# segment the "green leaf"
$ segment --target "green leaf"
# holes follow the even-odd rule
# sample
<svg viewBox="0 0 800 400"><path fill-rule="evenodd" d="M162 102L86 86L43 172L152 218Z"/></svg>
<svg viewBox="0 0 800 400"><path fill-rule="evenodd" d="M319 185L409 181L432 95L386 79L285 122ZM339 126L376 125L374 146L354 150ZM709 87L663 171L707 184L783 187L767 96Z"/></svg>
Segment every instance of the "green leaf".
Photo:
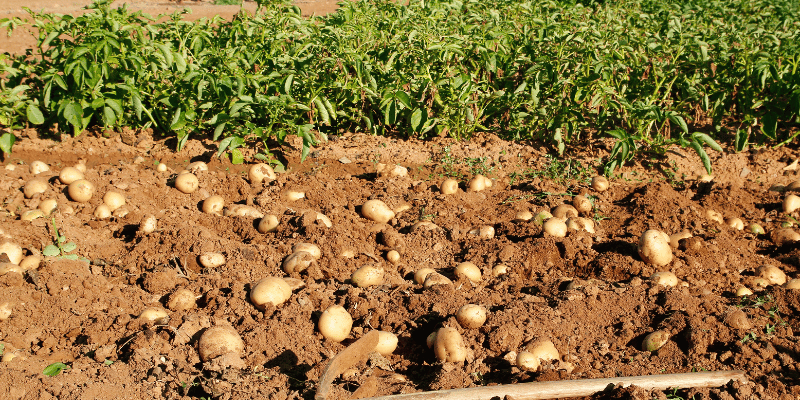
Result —
<svg viewBox="0 0 800 400"><path fill-rule="evenodd" d="M103 365L108 366L112 365L115 362L112 360L105 359L103 363Z"/></svg>
<svg viewBox="0 0 800 400"><path fill-rule="evenodd" d="M244 163L244 159L243 155L240 150L237 148L231 150L231 160L232 164L236 165L240 165Z"/></svg>
<svg viewBox="0 0 800 400"><path fill-rule="evenodd" d="M42 251L42 254L46 256L55 257L60 255L60 250L56 245L50 244L51 245L47 245Z"/></svg>
<svg viewBox="0 0 800 400"><path fill-rule="evenodd" d="M27 107L27 117L29 122L35 125L39 125L45 122L44 116L38 106L34 105L33 103L29 103Z"/></svg>
<svg viewBox="0 0 800 400"><path fill-rule="evenodd" d="M112 108L104 105L103 110L103 121L105 126L114 126L116 122L116 114Z"/></svg>
<svg viewBox="0 0 800 400"><path fill-rule="evenodd" d="M142 118L143 105L142 104L141 99L138 95L134 94L132 94L131 98L133 105L135 113L136 113L137 119L141 120Z"/></svg>
<svg viewBox="0 0 800 400"><path fill-rule="evenodd" d="M16 138L11 132L3 134L0 138L0 150L5 153L11 153L14 142L15 144Z"/></svg>
<svg viewBox="0 0 800 400"><path fill-rule="evenodd" d="M705 142L707 146L718 152L722 153L723 151L722 147L708 135L704 133L696 132L692 135L699 141Z"/></svg>
<svg viewBox="0 0 800 400"><path fill-rule="evenodd" d="M409 96L406 92L402 91L396 91L395 96L401 103L405 108L410 109L412 108L411 101L411 100Z"/></svg>
<svg viewBox="0 0 800 400"><path fill-rule="evenodd" d="M68 253L76 249L77 247L77 245L73 242L66 242L61 248L62 252Z"/></svg>
<svg viewBox="0 0 800 400"><path fill-rule="evenodd" d="M712 168L710 159L708 155L705 151L703 147L695 137L690 144L694 149L700 158L708 174L712 174Z"/></svg>
<svg viewBox="0 0 800 400"><path fill-rule="evenodd" d="M316 107L319 119L320 119L322 124L330 125L330 119L327 108L326 108L324 103L320 97L315 97L313 101Z"/></svg>
<svg viewBox="0 0 800 400"><path fill-rule="evenodd" d="M749 135L747 131L738 128L735 137L735 151L740 152L744 151L747 147L749 143Z"/></svg>
<svg viewBox="0 0 800 400"><path fill-rule="evenodd" d="M46 366L42 373L47 376L54 376L58 375L63 371L69 370L70 367L61 362L57 362Z"/></svg>
<svg viewBox="0 0 800 400"><path fill-rule="evenodd" d="M73 102L69 102L65 107L63 111L63 117L73 126L77 133L80 133L76 131L81 128L83 115L83 110L80 104Z"/></svg>

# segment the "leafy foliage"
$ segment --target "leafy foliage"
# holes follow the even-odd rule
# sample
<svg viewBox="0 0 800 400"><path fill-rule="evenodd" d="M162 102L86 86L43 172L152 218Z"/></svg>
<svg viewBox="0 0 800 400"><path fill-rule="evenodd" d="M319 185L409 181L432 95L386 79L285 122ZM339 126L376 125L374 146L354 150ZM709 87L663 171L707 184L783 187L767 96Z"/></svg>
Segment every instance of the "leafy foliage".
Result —
<svg viewBox="0 0 800 400"><path fill-rule="evenodd" d="M47 366L43 371L43 374L47 376L58 376L61 372L66 371L71 368L65 364L60 362L56 362Z"/></svg>
<svg viewBox="0 0 800 400"><path fill-rule="evenodd" d="M711 164L706 148L721 149L715 138L731 137L721 122L731 117L740 124L733 144L738 152L751 143L790 143L800 115L800 4L790 0L626 0L615 2L556 0L543 1L415 0L406 5L386 0L361 0L341 3L338 11L327 16L304 18L288 0L260 0L255 16L241 12L231 22L217 18L188 22L178 12L163 22L123 7L111 9L109 0L96 0L88 13L77 17L29 13L39 38L37 51L0 61L0 124L11 127L29 124L68 127L76 136L92 125L114 130L122 126L151 127L176 136L179 149L191 135L208 133L237 160L236 148L254 140L283 139L292 134L303 138L303 158L318 141L343 130L422 137L436 134L468 139L475 131L492 131L512 140L534 139L549 142L562 154L570 144L593 132L616 139L605 169L609 172L641 152L663 154L672 143L695 149L710 172ZM695 132L708 118L712 131ZM12 27L25 22L5 19L0 25Z"/></svg>

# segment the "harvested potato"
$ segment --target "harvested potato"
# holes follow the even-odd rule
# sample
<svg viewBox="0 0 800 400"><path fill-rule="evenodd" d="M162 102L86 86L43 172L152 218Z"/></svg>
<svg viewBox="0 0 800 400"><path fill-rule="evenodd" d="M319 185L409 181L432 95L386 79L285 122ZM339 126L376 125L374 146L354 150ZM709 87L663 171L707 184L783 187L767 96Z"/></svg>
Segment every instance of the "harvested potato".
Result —
<svg viewBox="0 0 800 400"><path fill-rule="evenodd" d="M284 196L287 201L296 201L302 199L306 197L305 192L293 190L288 190L290 191L285 192Z"/></svg>
<svg viewBox="0 0 800 400"><path fill-rule="evenodd" d="M8 258L10 263L17 265L20 263L23 258L23 252L22 247L15 243L8 241L4 241L0 246L0 254L5 254Z"/></svg>
<svg viewBox="0 0 800 400"><path fill-rule="evenodd" d="M190 173L183 173L176 176L174 185L176 189L183 193L188 194L192 193L198 189L199 185L199 180L194 174Z"/></svg>
<svg viewBox="0 0 800 400"><path fill-rule="evenodd" d="M791 243L800 241L800 234L793 230L789 228L783 228L771 232L771 239L774 244L779 247L786 245Z"/></svg>
<svg viewBox="0 0 800 400"><path fill-rule="evenodd" d="M578 195L573 197L573 207L580 213L586 214L591 213L593 207L591 201L583 195Z"/></svg>
<svg viewBox="0 0 800 400"><path fill-rule="evenodd" d="M543 227L545 234L549 235L554 237L561 238L565 237L567 232L567 226L565 220L561 218L557 217L552 217L545 221Z"/></svg>
<svg viewBox="0 0 800 400"><path fill-rule="evenodd" d="M148 215L143 216L140 222L139 227L139 231L147 234L151 233L155 231L157 227L157 218L153 215L148 214Z"/></svg>
<svg viewBox="0 0 800 400"><path fill-rule="evenodd" d="M382 178L404 177L408 176L408 169L402 166L394 164L389 164L379 163L376 167L376 171L378 176Z"/></svg>
<svg viewBox="0 0 800 400"><path fill-rule="evenodd" d="M334 305L324 311L320 317L318 324L318 328L320 332L326 339L337 342L341 342L348 337L352 328L353 320L349 313L342 306Z"/></svg>
<svg viewBox="0 0 800 400"><path fill-rule="evenodd" d="M31 255L22 259L18 266L24 270L33 270L38 269L42 261L42 257L38 255Z"/></svg>
<svg viewBox="0 0 800 400"><path fill-rule="evenodd" d="M351 282L358 287L378 286L383 284L385 272L382 267L372 264L368 264L356 270L351 277Z"/></svg>
<svg viewBox="0 0 800 400"><path fill-rule="evenodd" d="M93 214L95 218L100 219L106 219L111 217L112 213L112 212L108 205L104 204L100 204L95 210Z"/></svg>
<svg viewBox="0 0 800 400"><path fill-rule="evenodd" d="M437 331L434 343L434 352L437 359L442 362L462 362L466 360L467 352L467 348L464 343L461 335L456 329L448 327L443 327Z"/></svg>
<svg viewBox="0 0 800 400"><path fill-rule="evenodd" d="M277 306L285 302L291 297L292 291L291 287L284 279L277 277L265 277L253 285L250 294L250 299L256 307L262 311L266 309L268 303Z"/></svg>
<svg viewBox="0 0 800 400"><path fill-rule="evenodd" d="M800 290L800 279L790 279L784 284L784 288L787 289L796 290Z"/></svg>
<svg viewBox="0 0 800 400"><path fill-rule="evenodd" d="M784 199L782 204L782 208L785 213L791 213L797 210L800 206L800 196L792 194L788 194Z"/></svg>
<svg viewBox="0 0 800 400"><path fill-rule="evenodd" d="M536 214L534 218L534 222L538 225L543 225L544 222L552 218L553 218L553 216L549 211L545 210L543 210Z"/></svg>
<svg viewBox="0 0 800 400"><path fill-rule="evenodd" d="M443 275L437 272L432 272L427 275L423 283L423 288L427 289L434 286L443 285L452 285L452 281Z"/></svg>
<svg viewBox="0 0 800 400"><path fill-rule="evenodd" d="M458 190L458 181L452 178L448 178L443 181L441 185L441 193L445 194L447 195L456 193Z"/></svg>
<svg viewBox="0 0 800 400"><path fill-rule="evenodd" d="M539 370L543 361L550 361L559 360L560 356L558 351L550 340L541 340L526 346L526 349L518 353L516 361L516 365L521 369L527 371L535 372Z"/></svg>
<svg viewBox="0 0 800 400"><path fill-rule="evenodd" d="M663 271L661 272L657 272L651 275L650 280L654 282L655 284L668 287L675 287L678 283L678 279L674 273L667 271Z"/></svg>
<svg viewBox="0 0 800 400"><path fill-rule="evenodd" d="M644 339L642 345L642 350L652 352L656 351L665 345L668 341L670 337L669 333L663 330L657 330L647 335Z"/></svg>
<svg viewBox="0 0 800 400"><path fill-rule="evenodd" d="M117 192L109 191L104 195L103 200L104 204L106 204L110 210L112 212L125 205L126 201L125 196Z"/></svg>
<svg viewBox="0 0 800 400"><path fill-rule="evenodd" d="M316 258L310 253L305 251L297 251L288 256L283 262L282 267L285 272L289 274L302 272L310 266L312 262L314 262Z"/></svg>
<svg viewBox="0 0 800 400"><path fill-rule="evenodd" d="M232 326L218 325L206 329L198 341L198 350L201 360L208 361L223 355L231 354L240 355L244 350L244 343L239 334Z"/></svg>
<svg viewBox="0 0 800 400"><path fill-rule="evenodd" d="M779 268L771 265L761 266L756 270L756 275L767 280L769 284L776 285L782 285L786 283L787 278L785 273Z"/></svg>
<svg viewBox="0 0 800 400"><path fill-rule="evenodd" d="M69 196L72 200L77 202L84 203L89 201L93 195L95 188L93 184L87 180L83 179L78 180L74 181L68 185L68 192Z"/></svg>
<svg viewBox="0 0 800 400"><path fill-rule="evenodd" d="M261 233L265 233L277 231L279 225L279 221L277 216L269 214L261 218L257 227L257 230Z"/></svg>
<svg viewBox="0 0 800 400"><path fill-rule="evenodd" d="M674 249L678 249L680 240L692 237L692 235L688 230L684 230L684 231L669 236L669 240L670 246Z"/></svg>
<svg viewBox="0 0 800 400"><path fill-rule="evenodd" d="M146 321L153 322L160 325L166 324L169 320L169 316L166 310L162 308L158 307L150 307L143 310L139 316L139 319Z"/></svg>
<svg viewBox="0 0 800 400"><path fill-rule="evenodd" d="M206 163L202 161L196 161L187 165L186 170L193 174L198 174L196 173L208 171L208 167Z"/></svg>
<svg viewBox="0 0 800 400"><path fill-rule="evenodd" d="M44 215L48 216L57 209L58 205L57 200L53 199L47 199L45 200L44 200L39 204L38 209L42 211Z"/></svg>
<svg viewBox="0 0 800 400"><path fill-rule="evenodd" d="M252 165L248 171L248 178L252 184L262 184L265 180L269 182L278 178L271 166L263 163Z"/></svg>
<svg viewBox="0 0 800 400"><path fill-rule="evenodd" d="M756 223L751 223L748 227L748 228L752 234L758 235L765 234L765 230L764 229L760 224Z"/></svg>
<svg viewBox="0 0 800 400"><path fill-rule="evenodd" d="M594 176L591 181L591 185L593 189L594 190L600 192L607 190L609 186L609 182L605 177L601 176Z"/></svg>
<svg viewBox="0 0 800 400"><path fill-rule="evenodd" d="M44 214L41 210L37 209L33 210L28 210L24 212L20 215L20 220L23 221L31 221L44 216Z"/></svg>
<svg viewBox="0 0 800 400"><path fill-rule="evenodd" d="M329 229L332 225L332 221L325 215L321 213L317 212L316 213L316 221L320 221L320 222Z"/></svg>
<svg viewBox="0 0 800 400"><path fill-rule="evenodd" d="M49 187L49 185L45 179L34 178L28 181L25 185L23 189L24 196L27 198L31 198L38 194L44 193Z"/></svg>
<svg viewBox="0 0 800 400"><path fill-rule="evenodd" d="M307 252L312 255L314 259L321 259L322 255L320 247L312 243L308 243L298 242L292 246L292 251L295 252L303 251Z"/></svg>
<svg viewBox="0 0 800 400"><path fill-rule="evenodd" d="M395 217L395 213L381 200L374 199L365 202L361 210L361 215L370 220L381 223L386 223Z"/></svg>
<svg viewBox="0 0 800 400"><path fill-rule="evenodd" d="M37 175L43 172L50 171L50 167L45 163L37 160L30 163L30 173L34 175Z"/></svg>
<svg viewBox="0 0 800 400"><path fill-rule="evenodd" d="M722 215L722 214L717 211L708 209L706 212L706 217L712 221L716 222L720 224L724 224L724 219Z"/></svg>
<svg viewBox="0 0 800 400"><path fill-rule="evenodd" d="M492 272L493 277L497 277L508 273L508 266L504 264L498 264L493 267Z"/></svg>
<svg viewBox="0 0 800 400"><path fill-rule="evenodd" d="M11 303L7 302L0 302L0 321L4 321L10 318L13 312L13 308L11 304ZM1 276L3 274L1 273L0 273Z"/></svg>
<svg viewBox="0 0 800 400"><path fill-rule="evenodd" d="M533 219L533 215L530 211L524 210L516 213L513 222L525 222L529 221Z"/></svg>
<svg viewBox="0 0 800 400"><path fill-rule="evenodd" d="M735 217L733 217L725 220L725 224L729 226L731 228L740 231L744 229L744 225L743 221L739 218Z"/></svg>
<svg viewBox="0 0 800 400"><path fill-rule="evenodd" d="M753 295L753 291L746 287L741 287L737 289L736 294L737 297L748 296Z"/></svg>
<svg viewBox="0 0 800 400"><path fill-rule="evenodd" d="M199 262L203 267L208 268L218 268L226 263L226 258L223 254L215 252L205 252L199 256Z"/></svg>
<svg viewBox="0 0 800 400"><path fill-rule="evenodd" d="M670 238L666 233L656 230L648 230L643 233L638 243L638 252L643 261L651 265L658 266L663 266L670 263L673 257L672 250L670 247Z"/></svg>
<svg viewBox="0 0 800 400"><path fill-rule="evenodd" d="M196 306L196 297L194 293L190 290L186 289L179 289L170 295L167 304L168 308L173 311L183 311L191 309Z"/></svg>
<svg viewBox="0 0 800 400"><path fill-rule="evenodd" d="M388 356L394 352L397 347L398 343L398 337L394 334L390 332L384 331L379 331L378 344L374 350L383 356Z"/></svg>
<svg viewBox="0 0 800 400"><path fill-rule="evenodd" d="M456 319L463 328L468 329L476 329L482 326L485 322L487 318L487 311L485 307L474 304L467 304L461 307L460 307L456 314Z"/></svg>
<svg viewBox="0 0 800 400"><path fill-rule="evenodd" d="M579 216L578 210L574 206L566 204L562 204L553 209L552 213L553 217L558 218L565 220L568 218L577 217Z"/></svg>
<svg viewBox="0 0 800 400"><path fill-rule="evenodd" d="M418 284L422 285L425 281L429 274L437 272L434 269L430 268L421 268L415 273L414 277L414 281Z"/></svg>
<svg viewBox="0 0 800 400"><path fill-rule="evenodd" d="M481 281L481 277L482 273L480 269L474 263L466 261L468 262L463 262L456 266L454 273L457 277L464 277L473 282L477 283Z"/></svg>
<svg viewBox="0 0 800 400"><path fill-rule="evenodd" d="M203 201L202 210L205 213L210 214L221 215L224 207L225 202L223 197L218 195L212 195L207 198Z"/></svg>
<svg viewBox="0 0 800 400"><path fill-rule="evenodd" d="M386 255L386 260L395 265L399 263L400 259L400 255L398 251L394 250L390 250Z"/></svg>
<svg viewBox="0 0 800 400"><path fill-rule="evenodd" d="M468 191L473 192L479 192L484 190L487 188L492 186L491 180L480 174L474 176L470 181L468 185Z"/></svg>
<svg viewBox="0 0 800 400"><path fill-rule="evenodd" d="M78 169L74 167L66 167L61 170L59 175L59 179L62 184L68 185L78 180L84 179L84 174Z"/></svg>
<svg viewBox="0 0 800 400"><path fill-rule="evenodd" d="M225 208L223 212L223 216L243 217L257 219L263 218L264 214L256 208L251 206L236 204L232 204Z"/></svg>

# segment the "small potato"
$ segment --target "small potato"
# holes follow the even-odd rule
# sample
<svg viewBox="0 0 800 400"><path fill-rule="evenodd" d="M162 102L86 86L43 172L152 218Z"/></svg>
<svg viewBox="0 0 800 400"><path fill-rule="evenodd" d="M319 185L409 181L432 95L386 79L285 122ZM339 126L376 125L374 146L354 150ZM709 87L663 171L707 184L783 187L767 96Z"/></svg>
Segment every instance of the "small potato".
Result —
<svg viewBox="0 0 800 400"><path fill-rule="evenodd" d="M552 213L553 217L564 219L564 220L568 218L575 217L579 216L578 210L574 206L566 204L562 204L553 209Z"/></svg>
<svg viewBox="0 0 800 400"><path fill-rule="evenodd" d="M358 287L378 286L383 284L385 272L384 269L376 265L368 264L356 270L351 277L351 282Z"/></svg>
<svg viewBox="0 0 800 400"><path fill-rule="evenodd" d="M609 182L605 177L601 176L594 176L591 181L591 185L593 189L594 190L600 192L607 190L609 186Z"/></svg>
<svg viewBox="0 0 800 400"><path fill-rule="evenodd" d="M105 194L103 198L103 202L107 205L112 212L125 205L126 201L125 196L116 192L110 191Z"/></svg>
<svg viewBox="0 0 800 400"><path fill-rule="evenodd" d="M657 272L650 276L650 280L659 285L669 287L675 287L678 283L678 279L674 273L667 271Z"/></svg>
<svg viewBox="0 0 800 400"><path fill-rule="evenodd" d="M328 228L332 227L332 221L325 215L321 213L317 212L316 215L316 220L319 221Z"/></svg>
<svg viewBox="0 0 800 400"><path fill-rule="evenodd" d="M38 269L42 261L42 257L37 255L31 255L22 259L19 264L20 268L24 270L34 270Z"/></svg>
<svg viewBox="0 0 800 400"><path fill-rule="evenodd" d="M490 180L484 176L479 174L474 176L470 181L468 185L468 191L473 192L478 192L482 191L491 186L491 180Z"/></svg>
<svg viewBox="0 0 800 400"><path fill-rule="evenodd" d="M45 200L44 200L39 204L38 209L42 211L44 214L48 216L57 209L58 205L57 200L53 199L47 199Z"/></svg>
<svg viewBox="0 0 800 400"><path fill-rule="evenodd" d="M790 279L784 284L784 288L786 289L795 290L800 290L800 279Z"/></svg>
<svg viewBox="0 0 800 400"><path fill-rule="evenodd" d="M652 352L656 351L665 345L668 341L670 337L669 333L660 329L649 334L644 338L642 346L642 350Z"/></svg>
<svg viewBox="0 0 800 400"><path fill-rule="evenodd" d="M419 221L412 225L411 230L413 232L417 232L421 230L428 231L433 231L438 230L441 228L438 226L430 221L425 220L423 221Z"/></svg>
<svg viewBox="0 0 800 400"><path fill-rule="evenodd" d="M8 273L15 273L22 274L26 271L23 268L18 265L12 263L6 262L0 262L0 276L4 275Z"/></svg>
<svg viewBox="0 0 800 400"><path fill-rule="evenodd" d="M268 303L277 306L285 302L291 297L292 291L291 287L284 279L277 277L266 277L257 282L252 288L250 294L250 299L256 307L262 311L266 309Z"/></svg>
<svg viewBox="0 0 800 400"><path fill-rule="evenodd" d="M374 199L365 202L361 210L361 215L370 220L381 223L387 223L395 217L395 214L383 201Z"/></svg>
<svg viewBox="0 0 800 400"><path fill-rule="evenodd" d="M84 179L84 174L78 169L74 167L64 167L61 171L59 175L59 179L62 184L68 185L78 180Z"/></svg>
<svg viewBox="0 0 800 400"><path fill-rule="evenodd" d="M569 218L565 223L568 230L585 231L591 234L595 234L594 221L590 219L581 217L575 218Z"/></svg>
<svg viewBox="0 0 800 400"><path fill-rule="evenodd" d="M397 347L398 343L398 337L393 333L385 331L379 331L378 344L375 348L375 351L382 355L386 357L393 353Z"/></svg>
<svg viewBox="0 0 800 400"><path fill-rule="evenodd" d="M800 241L800 234L793 230L789 228L783 228L771 232L771 237L772 241L776 246L780 247L791 243Z"/></svg>
<svg viewBox="0 0 800 400"><path fill-rule="evenodd" d="M303 251L307 252L313 256L313 258L318 260L322 257L322 253L320 247L315 244L311 243L304 243L300 242L292 245L292 251L295 252Z"/></svg>
<svg viewBox="0 0 800 400"><path fill-rule="evenodd" d="M143 232L143 233L147 234L151 233L155 231L157 227L157 218L153 215L146 215L142 217L139 226L139 231Z"/></svg>
<svg viewBox="0 0 800 400"><path fill-rule="evenodd" d="M400 259L400 253L395 250L389 250L391 251L387 252L386 257L387 261L388 261L393 264L396 265L399 263Z"/></svg>
<svg viewBox="0 0 800 400"><path fill-rule="evenodd" d="M678 249L680 240L692 237L692 235L688 230L684 230L684 231L669 236L669 240L670 246L674 249Z"/></svg>
<svg viewBox="0 0 800 400"><path fill-rule="evenodd" d="M725 220L725 224L729 226L729 227L740 231L744 229L744 224L743 222L740 218L734 217Z"/></svg>
<svg viewBox="0 0 800 400"><path fill-rule="evenodd" d="M100 219L106 219L111 217L112 213L108 205L104 204L100 204L95 210L93 214L95 218Z"/></svg>
<svg viewBox="0 0 800 400"><path fill-rule="evenodd" d="M285 197L287 201L296 201L302 199L306 197L305 192L300 191L290 190L285 193Z"/></svg>
<svg viewBox="0 0 800 400"><path fill-rule="evenodd" d="M259 210L254 207L245 205L236 204L232 204L224 209L223 214L224 216L243 217L257 219L263 218L264 214Z"/></svg>
<svg viewBox="0 0 800 400"><path fill-rule="evenodd" d="M456 193L458 190L458 181L452 178L448 178L443 181L441 185L441 193L447 195Z"/></svg>
<svg viewBox="0 0 800 400"><path fill-rule="evenodd" d="M423 283L423 288L427 289L434 286L443 285L452 285L452 281L443 275L437 272L432 272L427 275Z"/></svg>
<svg viewBox="0 0 800 400"><path fill-rule="evenodd" d="M23 258L23 252L22 247L15 243L6 241L0 244L0 254L5 254L8 258L10 263L17 265L20 263Z"/></svg>
<svg viewBox="0 0 800 400"><path fill-rule="evenodd" d="M279 221L277 216L270 214L263 216L259 222L257 229L260 233L267 233L276 231L279 225Z"/></svg>
<svg viewBox="0 0 800 400"><path fill-rule="evenodd" d="M205 252L199 256L199 262L203 267L208 268L218 268L226 263L226 258L223 254L215 252Z"/></svg>
<svg viewBox="0 0 800 400"><path fill-rule="evenodd" d="M753 295L753 291L746 287L741 287L737 289L736 294L737 297L748 296Z"/></svg>
<svg viewBox="0 0 800 400"><path fill-rule="evenodd" d="M593 205L589 199L582 195L578 195L573 197L573 205L576 210L580 213L586 214L590 213L593 209Z"/></svg>
<svg viewBox="0 0 800 400"><path fill-rule="evenodd" d="M504 264L498 264L493 267L492 272L493 277L497 277L508 273L508 266Z"/></svg>
<svg viewBox="0 0 800 400"><path fill-rule="evenodd" d="M567 226L565 220L561 218L557 217L553 217L544 222L543 227L544 232L548 235L559 238L565 237L567 232Z"/></svg>
<svg viewBox="0 0 800 400"><path fill-rule="evenodd" d="M188 194L192 193L198 189L199 185L199 180L194 174L190 173L184 173L178 175L175 179L174 185L176 189L183 193Z"/></svg>
<svg viewBox="0 0 800 400"><path fill-rule="evenodd" d="M305 251L297 251L288 256L282 263L282 267L285 272L289 274L295 273L295 272L299 273L303 271L308 268L315 259L313 255Z"/></svg>
<svg viewBox="0 0 800 400"><path fill-rule="evenodd" d="M460 307L456 314L456 319L463 328L468 329L476 329L482 326L485 322L487 318L487 311L485 307L473 304L467 304L461 307Z"/></svg>
<svg viewBox="0 0 800 400"><path fill-rule="evenodd" d="M239 334L232 326L218 325L206 329L198 341L198 350L201 360L208 361L223 355L230 354L240 355L244 350L244 343Z"/></svg>
<svg viewBox="0 0 800 400"><path fill-rule="evenodd" d="M44 213L40 210L38 209L34 209L36 210L28 210L22 213L20 217L21 222L22 221L31 221L38 218L44 217Z"/></svg>
<svg viewBox="0 0 800 400"><path fill-rule="evenodd" d="M216 215L221 216L225 204L224 197L217 195L213 195L206 198L203 202L202 209L203 213L212 214Z"/></svg>
<svg viewBox="0 0 800 400"><path fill-rule="evenodd" d="M161 162L159 162L156 167L156 170L159 172L166 172L168 169L167 165L165 163Z"/></svg>
<svg viewBox="0 0 800 400"><path fill-rule="evenodd" d="M516 213L513 222L525 222L529 221L533 219L533 215L530 211L524 210Z"/></svg>
<svg viewBox="0 0 800 400"><path fill-rule="evenodd" d="M784 213L791 213L800 208L800 197L793 194L788 194L784 199L782 206Z"/></svg>
<svg viewBox="0 0 800 400"><path fill-rule="evenodd" d="M770 284L775 285L782 285L786 283L787 278L785 273L779 268L771 265L761 266L756 270L756 275L767 280Z"/></svg>
<svg viewBox="0 0 800 400"><path fill-rule="evenodd" d="M50 167L45 163L37 160L30 163L30 173L34 175L37 175L43 172L50 171Z"/></svg>
<svg viewBox="0 0 800 400"><path fill-rule="evenodd" d="M80 159L74 166L77 170L84 174L86 173L87 168L85 159Z"/></svg>
<svg viewBox="0 0 800 400"><path fill-rule="evenodd" d="M765 234L765 230L764 229L760 224L756 223L751 223L748 227L749 231L753 234L758 235Z"/></svg>
<svg viewBox="0 0 800 400"><path fill-rule="evenodd" d="M179 289L170 295L167 304L168 308L173 311L183 311L187 310L192 309L196 306L196 297L194 293L190 290L186 289Z"/></svg>
<svg viewBox="0 0 800 400"><path fill-rule="evenodd" d="M162 308L158 307L149 307L142 311L143 312L139 315L139 319L147 321L153 322L160 325L166 324L169 320L169 316L166 310Z"/></svg>
<svg viewBox="0 0 800 400"><path fill-rule="evenodd" d="M12 313L13 313L13 309L12 305L8 302L0 302L0 321L4 321L11 317Z"/></svg>
<svg viewBox="0 0 800 400"><path fill-rule="evenodd" d="M421 268L415 273L414 277L414 281L418 284L422 285L425 281L429 274L437 272L434 269L430 268Z"/></svg>
<svg viewBox="0 0 800 400"><path fill-rule="evenodd" d="M32 179L26 183L23 189L24 196L27 198L31 198L38 194L44 193L49 187L49 185L46 180L37 178Z"/></svg>
<svg viewBox="0 0 800 400"><path fill-rule="evenodd" d="M754 288L758 290L762 290L766 288L770 285L770 282L765 278L760 277L756 277L751 280L751 282Z"/></svg>
<svg viewBox="0 0 800 400"><path fill-rule="evenodd" d="M326 339L337 342L341 342L348 337L352 328L353 320L349 313L341 306L337 305L333 305L324 311L320 317L318 324L318 328L320 332Z"/></svg>
<svg viewBox="0 0 800 400"><path fill-rule="evenodd" d="M656 266L663 266L668 264L672 261L673 255L670 246L670 237L663 232L656 230L648 230L643 233L638 243L638 253L645 263Z"/></svg>
<svg viewBox="0 0 800 400"><path fill-rule="evenodd" d="M260 163L252 165L248 171L248 178L251 184L262 184L265 180L268 182L277 179L277 177L273 169L268 164Z"/></svg>
<svg viewBox="0 0 800 400"><path fill-rule="evenodd" d="M84 203L89 201L93 195L95 188L93 184L87 180L83 179L79 179L69 184L68 188L68 192L69 196L72 200L80 203Z"/></svg>
<svg viewBox="0 0 800 400"><path fill-rule="evenodd" d="M707 210L706 213L706 217L710 220L716 222L720 224L724 224L724 219L722 215L722 214L717 211L713 210Z"/></svg>
<svg viewBox="0 0 800 400"><path fill-rule="evenodd" d="M377 175L382 178L404 177L408 176L408 169L402 166L394 164L390 164L378 163L376 169Z"/></svg>
<svg viewBox="0 0 800 400"><path fill-rule="evenodd" d="M473 282L477 283L481 281L481 270L474 263L466 261L468 262L463 262L456 266L454 272L457 277L464 277L468 279Z"/></svg>
<svg viewBox="0 0 800 400"><path fill-rule="evenodd" d="M534 222L538 225L543 225L546 220L553 218L553 216L549 211L543 210L536 214L534 218Z"/></svg>
<svg viewBox="0 0 800 400"><path fill-rule="evenodd" d="M197 161L191 163L187 165L186 170L187 170L193 174L197 174L199 172L203 172L208 171L208 167L206 163L202 161Z"/></svg>
<svg viewBox="0 0 800 400"><path fill-rule="evenodd" d="M466 360L467 352L467 348L463 342L463 339L461 335L456 329L448 327L443 327L437 331L434 346L434 352L437 359L442 362L462 362Z"/></svg>
<svg viewBox="0 0 800 400"><path fill-rule="evenodd" d="M560 359L560 355L551 340L542 340L528 345L526 350L519 352L517 356L517 367L526 371L537 372L541 367L542 361L551 361Z"/></svg>

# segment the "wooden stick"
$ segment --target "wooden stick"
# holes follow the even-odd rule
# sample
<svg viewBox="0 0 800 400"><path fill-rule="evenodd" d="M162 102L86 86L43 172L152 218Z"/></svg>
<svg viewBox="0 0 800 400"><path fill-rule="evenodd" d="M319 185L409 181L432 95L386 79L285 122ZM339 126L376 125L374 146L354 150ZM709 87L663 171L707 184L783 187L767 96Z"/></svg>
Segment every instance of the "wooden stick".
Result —
<svg viewBox="0 0 800 400"><path fill-rule="evenodd" d="M376 397L364 400L486 400L496 398L511 400L539 400L586 396L619 386L625 387L635 385L646 390L664 390L672 388L714 387L727 384L731 380L746 381L744 371L728 371L702 372L626 377L523 383L426 392Z"/></svg>
<svg viewBox="0 0 800 400"><path fill-rule="evenodd" d="M370 353L374 350L378 343L379 334L377 330L373 330L363 336L332 358L322 375L319 382L315 400L325 400L329 393L333 380L341 374L345 370L366 359Z"/></svg>

